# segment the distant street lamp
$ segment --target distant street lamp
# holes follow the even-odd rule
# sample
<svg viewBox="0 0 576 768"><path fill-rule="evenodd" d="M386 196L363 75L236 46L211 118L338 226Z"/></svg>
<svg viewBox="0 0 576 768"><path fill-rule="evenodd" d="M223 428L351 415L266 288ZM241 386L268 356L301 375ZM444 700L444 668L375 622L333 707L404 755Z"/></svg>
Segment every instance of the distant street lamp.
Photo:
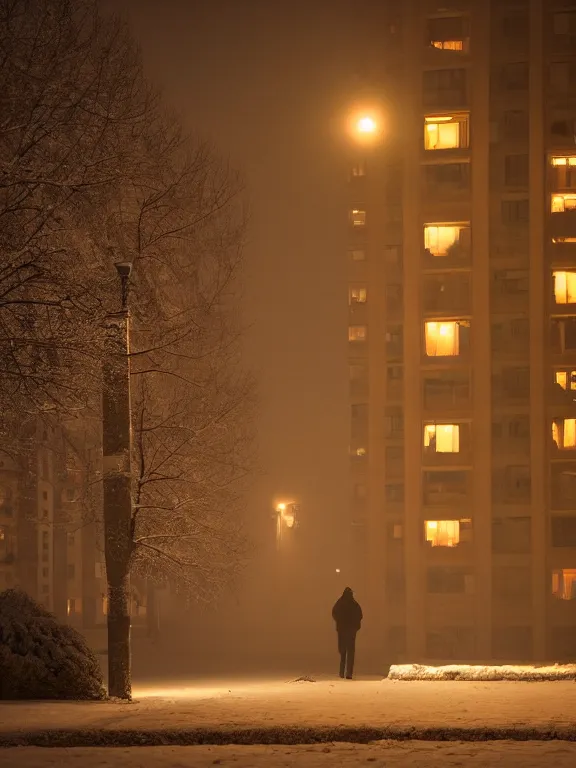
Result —
<svg viewBox="0 0 576 768"><path fill-rule="evenodd" d="M358 133L363 134L374 134L378 129L378 125L376 121L373 117L367 115L358 119L356 126Z"/></svg>
<svg viewBox="0 0 576 768"><path fill-rule="evenodd" d="M129 281L132 265L128 262L117 262L115 266L121 282L121 310L108 315L106 319L106 345L103 366L102 416L103 420L103 507L106 572L108 589L108 686L110 697L131 699L131 658L130 647L129 570L132 551L132 478L131 459L132 439L131 426L129 338L130 334L128 302Z"/></svg>

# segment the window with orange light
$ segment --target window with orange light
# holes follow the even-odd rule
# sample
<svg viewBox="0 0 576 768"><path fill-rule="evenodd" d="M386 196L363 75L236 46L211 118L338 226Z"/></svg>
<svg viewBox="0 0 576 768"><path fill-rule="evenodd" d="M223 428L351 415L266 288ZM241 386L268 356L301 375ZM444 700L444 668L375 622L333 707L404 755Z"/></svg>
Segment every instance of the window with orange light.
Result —
<svg viewBox="0 0 576 768"><path fill-rule="evenodd" d="M552 195L551 204L551 213L557 213L576 210L576 194L572 193L561 193Z"/></svg>
<svg viewBox="0 0 576 768"><path fill-rule="evenodd" d="M355 325L349 326L348 333L348 338L350 342L361 342L366 341L367 337L367 326L363 325Z"/></svg>
<svg viewBox="0 0 576 768"><path fill-rule="evenodd" d="M576 272L570 271L553 271L553 277L554 299L557 304L571 304L576 303Z"/></svg>
<svg viewBox="0 0 576 768"><path fill-rule="evenodd" d="M433 116L425 117L424 145L426 150L440 150L447 149L464 148L468 147L469 142L468 131L468 115L456 115L454 116Z"/></svg>
<svg viewBox="0 0 576 768"><path fill-rule="evenodd" d="M425 541L433 547L455 547L459 544L470 540L471 526L471 522L468 518L467 520L428 520L424 522L425 530Z"/></svg>
<svg viewBox="0 0 576 768"><path fill-rule="evenodd" d="M554 597L564 600L576 600L576 569L557 569L552 571L552 593Z"/></svg>
<svg viewBox="0 0 576 768"><path fill-rule="evenodd" d="M459 425L453 424L426 424L424 427L424 446L427 452L433 453L458 453L460 450L460 429Z"/></svg>
<svg viewBox="0 0 576 768"><path fill-rule="evenodd" d="M576 390L576 371L567 371L563 370L561 371L555 371L554 377L555 383L561 386L565 390Z"/></svg>
<svg viewBox="0 0 576 768"><path fill-rule="evenodd" d="M349 219L352 226L356 228L360 228L366 226L366 210L358 208L355 208L350 211L349 215Z"/></svg>
<svg viewBox="0 0 576 768"><path fill-rule="evenodd" d="M366 303L367 299L367 290L365 286L349 286L349 302L351 305L356 304L362 304Z"/></svg>
<svg viewBox="0 0 576 768"><path fill-rule="evenodd" d="M465 321L430 321L425 323L425 352L427 357L442 357L457 356L461 354L461 336L463 329L467 328L469 324Z"/></svg>
<svg viewBox="0 0 576 768"><path fill-rule="evenodd" d="M453 248L466 244L464 238L469 231L468 226L459 224L427 224L424 228L424 247L431 254L435 256L444 256L449 255Z"/></svg>
<svg viewBox="0 0 576 768"><path fill-rule="evenodd" d="M564 419L555 419L552 424L552 437L554 442L558 449L576 449L576 419L570 418Z"/></svg>

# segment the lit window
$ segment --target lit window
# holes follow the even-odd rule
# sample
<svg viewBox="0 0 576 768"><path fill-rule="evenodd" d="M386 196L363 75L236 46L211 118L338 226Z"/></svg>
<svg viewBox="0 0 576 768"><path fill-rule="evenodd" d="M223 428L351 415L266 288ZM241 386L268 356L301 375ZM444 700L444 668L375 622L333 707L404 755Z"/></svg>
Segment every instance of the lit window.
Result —
<svg viewBox="0 0 576 768"><path fill-rule="evenodd" d="M464 40L451 40L449 41L432 41L431 43L433 47L442 50L464 51Z"/></svg>
<svg viewBox="0 0 576 768"><path fill-rule="evenodd" d="M552 213L557 213L572 210L576 210L576 194L570 193L565 194L556 194L552 196L551 209Z"/></svg>
<svg viewBox="0 0 576 768"><path fill-rule="evenodd" d="M459 244L461 238L461 234L465 227L456 225L426 225L424 231L425 248L433 255L438 256L448 255L450 249Z"/></svg>
<svg viewBox="0 0 576 768"><path fill-rule="evenodd" d="M356 458L365 458L367 454L367 451L365 447L361 446L359 447L353 448L351 451L353 457Z"/></svg>
<svg viewBox="0 0 576 768"><path fill-rule="evenodd" d="M558 271L553 272L554 290L554 296L557 304L571 304L576 303L576 272Z"/></svg>
<svg viewBox="0 0 576 768"><path fill-rule="evenodd" d="M468 120L466 116L444 116L440 117L425 117L425 134L424 138L426 150L437 150L457 148L464 148L468 146Z"/></svg>
<svg viewBox="0 0 576 768"><path fill-rule="evenodd" d="M424 428L424 446L429 452L446 453L458 453L460 449L459 446L459 425L447 424L427 424Z"/></svg>
<svg viewBox="0 0 576 768"><path fill-rule="evenodd" d="M358 342L365 341L367 337L367 326L361 325L357 325L353 326L349 326L348 337L349 341L354 342Z"/></svg>
<svg viewBox="0 0 576 768"><path fill-rule="evenodd" d="M460 541L460 520L443 520L441 521L425 521L425 532L426 542L430 543L432 547L456 547Z"/></svg>
<svg viewBox="0 0 576 768"><path fill-rule="evenodd" d="M576 419L571 418L554 420L552 424L552 437L555 444L559 449L572 449L576 448Z"/></svg>
<svg viewBox="0 0 576 768"><path fill-rule="evenodd" d="M349 303L352 304L359 303L360 304L366 303L367 299L367 289L364 287L351 286L349 289Z"/></svg>
<svg viewBox="0 0 576 768"><path fill-rule="evenodd" d="M425 341L426 355L430 357L457 356L460 354L460 328L464 323L455 321L439 322L425 322Z"/></svg>
<svg viewBox="0 0 576 768"><path fill-rule="evenodd" d="M565 156L563 157L554 157L550 160L553 166L571 166L576 167L576 156Z"/></svg>
<svg viewBox="0 0 576 768"><path fill-rule="evenodd" d="M555 382L561 386L565 390L569 389L572 390L576 390L576 371L555 371Z"/></svg>
<svg viewBox="0 0 576 768"><path fill-rule="evenodd" d="M353 227L364 227L366 224L366 211L361 209L352 209L350 212L350 222Z"/></svg>
<svg viewBox="0 0 576 768"><path fill-rule="evenodd" d="M557 238L552 238L552 242L556 244L567 244L572 243L572 244L576 243L576 237L555 237Z"/></svg>
<svg viewBox="0 0 576 768"><path fill-rule="evenodd" d="M351 177L362 177L366 175L366 170L364 161L359 161L354 164L351 169Z"/></svg>
<svg viewBox="0 0 576 768"><path fill-rule="evenodd" d="M350 259L353 261L366 261L366 251L362 249L350 249L349 252Z"/></svg>
<svg viewBox="0 0 576 768"><path fill-rule="evenodd" d="M564 600L572 600L576 599L576 569L559 569L552 572L552 593L556 598Z"/></svg>

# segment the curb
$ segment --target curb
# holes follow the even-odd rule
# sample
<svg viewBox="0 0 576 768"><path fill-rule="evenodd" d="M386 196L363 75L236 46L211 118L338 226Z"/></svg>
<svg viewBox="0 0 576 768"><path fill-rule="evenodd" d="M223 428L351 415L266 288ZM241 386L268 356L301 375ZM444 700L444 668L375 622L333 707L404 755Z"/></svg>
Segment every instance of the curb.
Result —
<svg viewBox="0 0 576 768"><path fill-rule="evenodd" d="M320 727L290 727L274 726L258 728L202 728L139 730L112 729L90 730L57 730L0 733L0 748L21 747L135 747L213 745L297 745L342 742L362 744L385 740L394 741L496 741L507 740L520 742L557 740L576 742L576 727L481 727L477 728L437 727L422 728L414 727L340 727L336 728Z"/></svg>

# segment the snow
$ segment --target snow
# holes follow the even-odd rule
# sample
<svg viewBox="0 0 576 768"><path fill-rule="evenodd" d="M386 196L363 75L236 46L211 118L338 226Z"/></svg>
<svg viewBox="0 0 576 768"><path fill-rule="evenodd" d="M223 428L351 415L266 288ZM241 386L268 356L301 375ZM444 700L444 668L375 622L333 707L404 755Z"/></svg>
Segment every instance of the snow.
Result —
<svg viewBox="0 0 576 768"><path fill-rule="evenodd" d="M479 737L490 738L490 731L506 728L532 730L529 737L538 738L537 730L547 734L556 729L571 729L576 738L576 683L564 681L533 684L522 682L487 682L363 680L333 680L314 675L315 683L297 683L274 679L228 680L206 679L135 689L135 702L0 702L0 735L31 730L116 730L149 731L206 728L242 729L248 728L263 729L296 727L341 728L385 727L422 729L478 729Z"/></svg>
<svg viewBox="0 0 576 768"><path fill-rule="evenodd" d="M525 681L533 682L567 680L576 680L576 664L537 666L526 665L522 666L500 665L496 666L468 665L450 665L434 667L416 664L407 664L403 665L392 665L388 677L393 680L413 681L430 680L491 681Z"/></svg>
<svg viewBox="0 0 576 768"><path fill-rule="evenodd" d="M382 768L449 768L457 766L469 768L538 768L552 765L556 768L572 768L576 763L576 744L561 742L468 742L464 743L418 742L391 743L382 742L369 745L332 744L323 746L276 747L270 746L240 747L229 746L165 747L117 749L0 749L0 768L108 768L206 768L218 765L240 768L331 768L355 768L361 764Z"/></svg>

